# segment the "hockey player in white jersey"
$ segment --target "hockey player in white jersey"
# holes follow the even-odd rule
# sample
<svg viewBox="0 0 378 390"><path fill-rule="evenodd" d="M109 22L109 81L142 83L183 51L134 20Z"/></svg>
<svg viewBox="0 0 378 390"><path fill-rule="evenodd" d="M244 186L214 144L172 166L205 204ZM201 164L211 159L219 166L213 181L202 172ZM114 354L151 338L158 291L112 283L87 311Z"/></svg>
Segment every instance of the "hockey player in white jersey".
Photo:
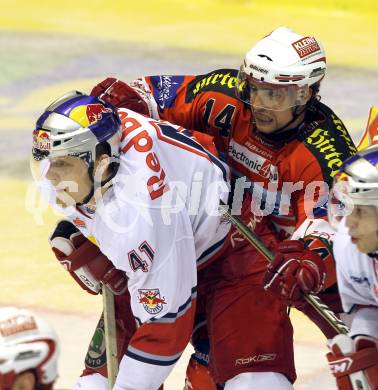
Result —
<svg viewBox="0 0 378 390"><path fill-rule="evenodd" d="M344 311L351 314L352 319L350 333L346 335L339 335L332 339L329 346L332 351L327 355L331 370L336 379L339 390L378 390L378 145L363 150L345 161L335 178L329 205L329 218L331 223L337 230L334 239L333 248L337 266L337 280Z"/></svg>
<svg viewBox="0 0 378 390"><path fill-rule="evenodd" d="M230 228L229 224L221 219L218 210L219 201L228 201L227 167L197 143L183 134L178 127L165 122L152 120L127 109L117 109L102 100L76 92L65 95L50 105L38 120L33 135L32 169L40 186L54 189L50 199L86 237L96 242L102 252L111 262L102 278L115 290L125 283L121 271L127 275L132 312L138 325L121 360L115 389L136 390L157 389L168 376L190 339L196 303L197 266L202 266L221 248ZM96 380L85 377L79 379L76 389L106 389L106 380L97 376ZM82 282L88 275L77 273Z"/></svg>
<svg viewBox="0 0 378 390"><path fill-rule="evenodd" d="M51 390L58 377L59 340L55 331L47 322L27 309L21 309L14 307L2 307L0 310L0 390Z"/></svg>

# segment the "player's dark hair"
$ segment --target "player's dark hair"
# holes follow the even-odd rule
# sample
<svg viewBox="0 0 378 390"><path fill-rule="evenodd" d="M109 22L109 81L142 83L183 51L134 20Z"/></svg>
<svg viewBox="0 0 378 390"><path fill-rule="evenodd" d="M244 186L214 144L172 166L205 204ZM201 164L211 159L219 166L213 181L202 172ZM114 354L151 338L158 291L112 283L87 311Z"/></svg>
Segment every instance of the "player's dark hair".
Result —
<svg viewBox="0 0 378 390"><path fill-rule="evenodd" d="M318 82L310 86L310 88L312 92L311 98L309 100L306 104L306 107L309 108L313 106L317 101L320 101L321 97L319 94L320 86L320 82Z"/></svg>
<svg viewBox="0 0 378 390"><path fill-rule="evenodd" d="M96 145L96 147L95 151L96 155L95 157L96 159L100 157L101 155L105 154L109 156L111 156L111 149L109 143L105 141ZM110 175L112 179L115 175L119 167L119 162L113 161L109 164L108 168Z"/></svg>

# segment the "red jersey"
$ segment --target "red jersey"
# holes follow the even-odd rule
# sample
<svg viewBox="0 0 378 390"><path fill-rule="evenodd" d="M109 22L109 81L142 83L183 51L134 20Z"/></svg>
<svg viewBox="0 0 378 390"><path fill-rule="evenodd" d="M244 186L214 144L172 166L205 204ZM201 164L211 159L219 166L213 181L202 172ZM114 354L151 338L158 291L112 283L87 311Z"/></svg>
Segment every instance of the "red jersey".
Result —
<svg viewBox="0 0 378 390"><path fill-rule="evenodd" d="M290 236L307 218L320 217L326 215L326 202L333 177L341 165L343 160L355 153L355 146L343 123L331 109L317 101L307 111L304 123L297 128L271 135L265 135L251 130L252 116L250 107L239 100L235 94L237 71L230 69L220 69L204 75L190 76L149 76L134 82L148 92L150 100L154 102L157 114L163 119L188 128L202 131L214 136L214 141L221 156L231 168L235 178L245 177L251 182L245 184L252 193L255 204L263 215L270 215L278 231Z"/></svg>

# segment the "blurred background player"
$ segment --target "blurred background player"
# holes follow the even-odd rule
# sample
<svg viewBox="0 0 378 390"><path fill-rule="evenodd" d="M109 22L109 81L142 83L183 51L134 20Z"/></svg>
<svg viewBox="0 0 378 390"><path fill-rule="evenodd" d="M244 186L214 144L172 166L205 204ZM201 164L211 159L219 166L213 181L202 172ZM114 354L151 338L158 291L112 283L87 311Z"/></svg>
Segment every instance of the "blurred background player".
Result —
<svg viewBox="0 0 378 390"><path fill-rule="evenodd" d="M327 355L330 365L331 371L335 376L339 390L378 390L378 144L361 151L344 162L334 180L333 191L329 209L330 222L337 230L334 240L333 248L337 266L337 280L344 311L351 314L352 320L349 335L339 335L332 339L329 345L331 352Z"/></svg>
<svg viewBox="0 0 378 390"><path fill-rule="evenodd" d="M51 390L58 376L57 367L59 352L58 338L54 330L41 318L28 310L11 307L2 307L0 310L0 389L5 390Z"/></svg>
<svg viewBox="0 0 378 390"><path fill-rule="evenodd" d="M185 127L212 135L220 155L232 169L235 186L235 198L242 198L244 189L254 197L253 213L243 213L244 220L258 235L261 225L273 224L278 239L305 237L303 241L285 242L273 248L278 254L264 279L267 262L256 255L254 249L234 230L231 236L232 249L222 255L222 259L200 274L199 301L204 305L203 312L198 312L195 339L196 354L189 367L187 388L197 389L194 374L204 381L200 364L206 365L209 355L206 342L196 336L207 322L210 341L210 359L212 374L218 384L226 383L226 389L290 389L296 377L293 358L292 328L286 313L286 304L295 305L317 323L328 338L335 334L301 298L301 292L321 292L322 298L337 312L341 310L337 293L335 272L330 243L333 233L325 219L326 213L324 206L332 180L343 160L355 153L355 146L342 122L330 108L320 102L319 88L326 71L325 50L316 38L298 34L285 27L280 27L259 41L246 55L239 71L231 69L216 70L204 75L190 76L150 76L139 79L128 85L111 77L95 87L91 93L121 107L131 107L147 115L164 119ZM269 220L261 220L263 215L269 215ZM263 291L263 283L270 292Z"/></svg>

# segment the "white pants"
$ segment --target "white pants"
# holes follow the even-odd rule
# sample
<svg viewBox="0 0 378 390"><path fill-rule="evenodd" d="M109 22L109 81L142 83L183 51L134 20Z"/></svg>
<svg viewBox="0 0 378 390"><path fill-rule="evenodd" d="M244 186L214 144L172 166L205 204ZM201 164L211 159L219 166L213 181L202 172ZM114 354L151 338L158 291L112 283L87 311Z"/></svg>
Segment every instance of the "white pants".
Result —
<svg viewBox="0 0 378 390"><path fill-rule="evenodd" d="M293 390L293 386L283 374L272 372L250 372L246 373L242 373L227 381L225 385L225 390L273 390Z"/></svg>
<svg viewBox="0 0 378 390"><path fill-rule="evenodd" d="M272 372L252 372L250 373L242 373L227 381L225 386L225 390L293 390L293 386L284 375ZM73 387L73 390L108 390L108 384L107 379L101 375L96 373L88 376L80 377Z"/></svg>
<svg viewBox="0 0 378 390"><path fill-rule="evenodd" d="M81 377L78 380L74 385L72 389L73 390L108 390L108 383L107 378L97 373L96 373L94 374L93 374Z"/></svg>

